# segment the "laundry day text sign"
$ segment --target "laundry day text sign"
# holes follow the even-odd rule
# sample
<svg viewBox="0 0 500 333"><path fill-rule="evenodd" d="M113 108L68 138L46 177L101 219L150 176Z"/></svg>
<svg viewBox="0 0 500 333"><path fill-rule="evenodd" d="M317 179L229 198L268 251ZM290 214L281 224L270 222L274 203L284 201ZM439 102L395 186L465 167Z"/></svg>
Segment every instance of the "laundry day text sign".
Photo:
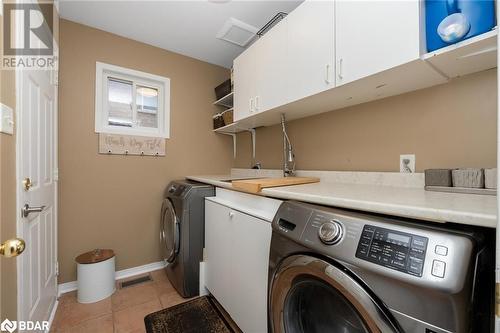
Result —
<svg viewBox="0 0 500 333"><path fill-rule="evenodd" d="M99 153L102 154L129 155L152 156L165 156L165 139L161 138L134 136L130 136L110 134L100 133L99 136Z"/></svg>

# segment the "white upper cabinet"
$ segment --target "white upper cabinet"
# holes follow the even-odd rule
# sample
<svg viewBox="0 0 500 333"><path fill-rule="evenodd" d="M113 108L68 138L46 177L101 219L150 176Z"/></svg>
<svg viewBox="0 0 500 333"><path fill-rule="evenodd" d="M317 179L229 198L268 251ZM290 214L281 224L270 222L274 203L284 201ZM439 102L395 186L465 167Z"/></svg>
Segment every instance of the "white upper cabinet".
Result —
<svg viewBox="0 0 500 333"><path fill-rule="evenodd" d="M338 0L322 1L306 0L238 57L234 62L235 109L234 114L235 123L234 131L277 124L280 120L279 113L285 113L288 121L433 86L444 83L450 78L496 67L496 31L450 46L429 54L421 54L425 46L423 0Z"/></svg>
<svg viewBox="0 0 500 333"><path fill-rule="evenodd" d="M255 109L256 83L256 65L257 61L255 55L255 48L250 47L235 59L233 65L234 93L234 110L233 112L235 121L245 118L251 115Z"/></svg>
<svg viewBox="0 0 500 333"><path fill-rule="evenodd" d="M286 45L286 36L287 28L286 19L280 22L235 59L233 66L234 76L234 117L236 121L257 113L271 109L286 103L288 98L287 88Z"/></svg>
<svg viewBox="0 0 500 333"><path fill-rule="evenodd" d="M337 85L345 84L420 58L420 4L418 0L392 1L369 0L365 1L343 1L335 1L336 21L335 37L337 66Z"/></svg>
<svg viewBox="0 0 500 333"><path fill-rule="evenodd" d="M333 0L327 1L306 1L287 16L287 41L288 55L287 59L288 65L288 86L289 100L294 101L318 93L335 86L335 75L334 34L335 8Z"/></svg>
<svg viewBox="0 0 500 333"><path fill-rule="evenodd" d="M256 73L256 85L255 108L254 113L262 112L284 104L288 101L287 82L287 47L286 43L287 29L287 19L285 18L270 30L250 48L254 48L255 56L257 60Z"/></svg>

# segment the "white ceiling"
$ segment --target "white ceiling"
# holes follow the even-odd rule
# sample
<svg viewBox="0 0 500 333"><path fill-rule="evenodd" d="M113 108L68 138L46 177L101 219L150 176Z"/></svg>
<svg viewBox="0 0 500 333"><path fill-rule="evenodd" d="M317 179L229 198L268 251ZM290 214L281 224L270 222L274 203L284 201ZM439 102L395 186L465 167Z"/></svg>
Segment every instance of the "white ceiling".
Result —
<svg viewBox="0 0 500 333"><path fill-rule="evenodd" d="M242 47L217 39L216 35L230 16L260 29L278 12L290 12L300 4L301 0L261 1L229 1L225 0L197 1L73 1L68 0L60 2L60 13L63 18L142 42L228 68L232 66L233 59L243 51Z"/></svg>

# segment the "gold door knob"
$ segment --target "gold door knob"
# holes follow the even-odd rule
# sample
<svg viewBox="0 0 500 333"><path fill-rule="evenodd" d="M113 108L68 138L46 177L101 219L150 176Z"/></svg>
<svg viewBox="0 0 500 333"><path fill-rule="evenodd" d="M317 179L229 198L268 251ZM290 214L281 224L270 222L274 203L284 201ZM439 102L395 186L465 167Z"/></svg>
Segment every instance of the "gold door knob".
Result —
<svg viewBox="0 0 500 333"><path fill-rule="evenodd" d="M3 255L8 258L17 256L21 254L25 249L25 242L23 239L15 238L14 239L10 239L6 241L0 245L0 255Z"/></svg>
<svg viewBox="0 0 500 333"><path fill-rule="evenodd" d="M32 183L30 178L28 177L24 179L22 183L23 183L24 189L25 191L29 191L29 190L33 185L33 183Z"/></svg>

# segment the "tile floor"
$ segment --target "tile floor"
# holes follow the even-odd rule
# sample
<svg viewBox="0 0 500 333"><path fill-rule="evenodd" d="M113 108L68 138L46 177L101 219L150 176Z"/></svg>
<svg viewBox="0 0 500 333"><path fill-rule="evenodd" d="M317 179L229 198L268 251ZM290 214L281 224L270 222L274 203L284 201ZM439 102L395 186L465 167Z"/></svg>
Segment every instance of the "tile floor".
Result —
<svg viewBox="0 0 500 333"><path fill-rule="evenodd" d="M73 333L85 333L89 332L96 333L132 333L145 332L144 317L148 314L189 300L181 297L172 286L168 280L164 269L150 273L154 281L140 284L122 289L118 288L112 296L104 300L90 304L81 304L77 302L76 292L64 294L60 297L57 311L50 332Z"/></svg>

